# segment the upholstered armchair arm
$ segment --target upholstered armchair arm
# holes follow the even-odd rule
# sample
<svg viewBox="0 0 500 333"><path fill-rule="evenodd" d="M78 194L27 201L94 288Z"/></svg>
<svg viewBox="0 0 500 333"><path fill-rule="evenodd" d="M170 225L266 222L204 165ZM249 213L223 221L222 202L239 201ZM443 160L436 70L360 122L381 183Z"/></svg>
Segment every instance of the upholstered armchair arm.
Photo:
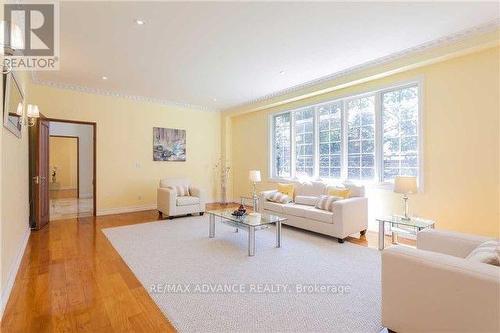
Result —
<svg viewBox="0 0 500 333"><path fill-rule="evenodd" d="M259 200L260 204L258 205L259 209L259 212L262 212L263 208L263 204L267 199L267 197L272 193L277 191L275 190L266 190L268 191L263 191L259 193Z"/></svg>
<svg viewBox="0 0 500 333"><path fill-rule="evenodd" d="M190 186L190 192L191 196L198 197L200 201L200 205L201 204L205 205L207 200L207 194L205 190L195 186Z"/></svg>
<svg viewBox="0 0 500 333"><path fill-rule="evenodd" d="M423 250L442 253L462 258L464 258L475 248L482 243L492 239L487 237L472 235L442 230L428 229L424 229L417 234L417 248Z"/></svg>
<svg viewBox="0 0 500 333"><path fill-rule="evenodd" d="M346 199L340 200L333 203L333 217L334 223L337 223L342 230L340 231L343 238L351 234L367 229L368 223L368 199L365 197L354 197Z"/></svg>
<svg viewBox="0 0 500 333"><path fill-rule="evenodd" d="M440 253L421 250L400 245L387 248L382 252L382 325L397 332L499 332L500 328L500 268L490 265L471 261L453 256ZM400 299L404 296L405 302Z"/></svg>
<svg viewBox="0 0 500 333"><path fill-rule="evenodd" d="M169 216L171 215L175 215L176 201L176 199L177 195L175 190L168 188L158 188L157 193L157 202L158 210L165 214Z"/></svg>

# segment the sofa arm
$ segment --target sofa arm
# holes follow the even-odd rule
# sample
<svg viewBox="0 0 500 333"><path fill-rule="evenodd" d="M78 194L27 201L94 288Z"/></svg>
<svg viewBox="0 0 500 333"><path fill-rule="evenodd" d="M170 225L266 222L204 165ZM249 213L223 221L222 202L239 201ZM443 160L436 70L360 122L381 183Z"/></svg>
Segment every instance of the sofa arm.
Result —
<svg viewBox="0 0 500 333"><path fill-rule="evenodd" d="M383 250L382 255L382 325L390 329L399 332L452 332L456 331L467 332L498 332L500 328L500 300L498 296L500 292L500 268L492 265L474 262L444 254L420 250L404 246L394 246Z"/></svg>
<svg viewBox="0 0 500 333"><path fill-rule="evenodd" d="M204 208L207 200L207 195L205 190L195 186L190 186L190 194L195 197L199 197L200 205L202 205Z"/></svg>
<svg viewBox="0 0 500 333"><path fill-rule="evenodd" d="M205 190L195 186L190 186L189 189L189 193L194 197L196 197L200 199L200 201L206 202L207 198L207 191L205 191Z"/></svg>
<svg viewBox="0 0 500 333"><path fill-rule="evenodd" d="M355 197L341 200L339 200L333 203L333 223L338 225L341 239L350 235L367 229L368 223L368 199L365 197Z"/></svg>
<svg viewBox="0 0 500 333"><path fill-rule="evenodd" d="M158 210L165 214L169 216L171 215L175 215L176 201L177 195L175 190L174 189L166 188L158 188L157 193L157 206Z"/></svg>
<svg viewBox="0 0 500 333"><path fill-rule="evenodd" d="M268 191L263 191L259 193L259 202L260 202L258 206L259 210L259 212L262 212L263 208L263 204L267 199L268 196L272 193L278 191L276 190L266 190Z"/></svg>
<svg viewBox="0 0 500 333"><path fill-rule="evenodd" d="M431 229L424 229L417 234L417 248L423 250L442 253L457 257L464 258L475 248L482 243L492 239L487 237L466 234L448 231Z"/></svg>

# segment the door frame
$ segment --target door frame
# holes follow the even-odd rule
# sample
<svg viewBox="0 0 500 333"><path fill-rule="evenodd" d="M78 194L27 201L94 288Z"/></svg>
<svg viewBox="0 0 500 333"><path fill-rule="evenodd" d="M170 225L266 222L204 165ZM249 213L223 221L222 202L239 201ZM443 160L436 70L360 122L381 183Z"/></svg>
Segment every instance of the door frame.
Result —
<svg viewBox="0 0 500 333"><path fill-rule="evenodd" d="M55 138L59 138L76 139L77 147L77 152L76 150L77 158L77 198L80 198L80 191L79 193L80 187L80 158L79 154L80 150L80 145L79 138L78 136L64 135L50 135L50 132L49 134L49 145L50 143L50 138L54 137ZM49 161L50 159L50 149L49 151ZM49 194L50 192L50 187L49 189Z"/></svg>
<svg viewBox="0 0 500 333"><path fill-rule="evenodd" d="M51 118L49 117L44 120L51 122L73 123L74 124L90 125L93 126L93 216L96 217L97 215L96 199L97 195L97 181L96 177L97 159L97 122L92 122L73 120L65 119Z"/></svg>

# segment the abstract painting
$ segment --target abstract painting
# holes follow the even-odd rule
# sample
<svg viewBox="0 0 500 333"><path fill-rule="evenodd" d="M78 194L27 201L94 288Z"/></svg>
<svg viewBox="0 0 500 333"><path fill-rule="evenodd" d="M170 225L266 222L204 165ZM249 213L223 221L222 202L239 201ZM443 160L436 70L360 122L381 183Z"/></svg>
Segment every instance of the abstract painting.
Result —
<svg viewBox="0 0 500 333"><path fill-rule="evenodd" d="M186 131L179 129L161 128L153 127L153 161L186 161Z"/></svg>

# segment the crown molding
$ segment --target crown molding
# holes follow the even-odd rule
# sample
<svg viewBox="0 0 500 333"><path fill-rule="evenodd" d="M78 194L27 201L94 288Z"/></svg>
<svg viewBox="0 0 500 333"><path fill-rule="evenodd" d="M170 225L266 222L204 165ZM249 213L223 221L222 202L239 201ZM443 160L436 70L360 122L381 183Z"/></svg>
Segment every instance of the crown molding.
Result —
<svg viewBox="0 0 500 333"><path fill-rule="evenodd" d="M346 76L382 65L423 52L456 43L475 36L492 32L500 28L500 19L496 19L480 25L455 33L400 51L388 55L377 59L336 72L320 78L316 79L271 93L244 103L239 104L229 108L224 109L223 111L229 111L252 106L258 103L269 101L278 97L332 81Z"/></svg>
<svg viewBox="0 0 500 333"><path fill-rule="evenodd" d="M366 70L411 56L423 52L456 43L475 36L495 31L500 27L500 18L486 23L421 44L383 57L330 74L326 76L271 93L255 99L222 110L227 111L243 108L247 108L259 103L269 101L278 97L332 81L361 71ZM60 89L70 90L84 93L123 98L139 102L143 102L167 106L185 108L202 111L216 112L221 110L204 106L149 97L137 95L132 95L73 84L69 84L39 79L36 74L36 72L32 72L32 83Z"/></svg>
<svg viewBox="0 0 500 333"><path fill-rule="evenodd" d="M221 110L204 106L155 98L137 95L132 95L111 91L104 90L80 85L63 83L39 79L36 74L36 72L32 72L32 76L31 80L33 84L51 87L59 89L75 91L78 92L105 96L122 98L138 102L142 102L166 106L184 108L200 111L217 112Z"/></svg>

